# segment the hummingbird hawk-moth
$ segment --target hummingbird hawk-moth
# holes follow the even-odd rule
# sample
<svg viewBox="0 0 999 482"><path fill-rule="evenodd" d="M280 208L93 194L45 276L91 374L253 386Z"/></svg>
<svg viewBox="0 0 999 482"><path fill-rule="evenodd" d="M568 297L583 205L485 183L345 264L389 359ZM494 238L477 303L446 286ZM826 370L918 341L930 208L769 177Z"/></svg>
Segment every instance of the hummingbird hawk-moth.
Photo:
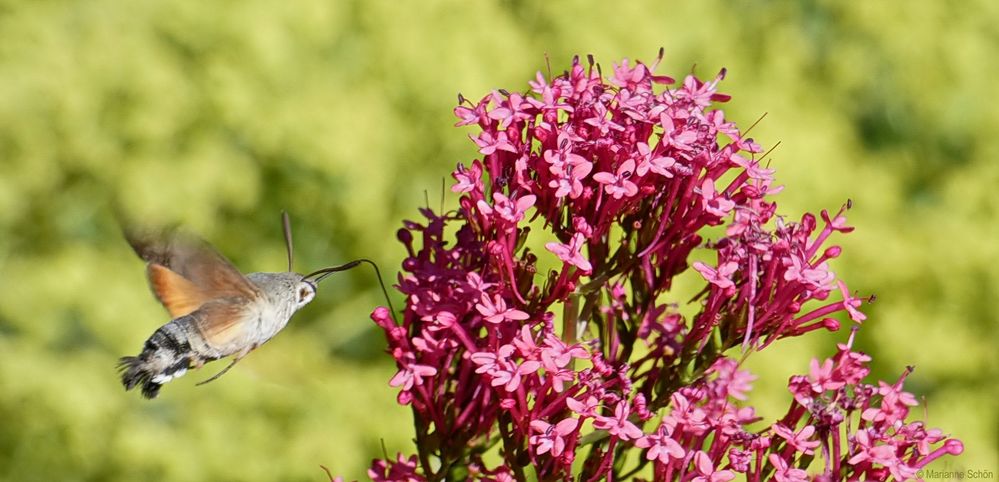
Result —
<svg viewBox="0 0 999 482"><path fill-rule="evenodd" d="M147 263L147 277L153 293L168 311L172 320L157 329L146 341L139 355L120 358L118 366L121 373L121 381L127 391L141 385L142 395L149 399L156 398L162 385L208 362L232 356L230 364L217 374L197 385L213 381L225 373L240 360L272 338L286 326L293 314L313 300L317 292L317 284L332 273L352 268L363 262L370 263L381 277L374 263L364 258L342 265L321 269L305 275L292 272L293 252L289 218L286 213L282 214L288 261L288 272L242 274L222 255L206 242L196 237L172 231L146 232L125 228L125 237L138 256Z"/></svg>

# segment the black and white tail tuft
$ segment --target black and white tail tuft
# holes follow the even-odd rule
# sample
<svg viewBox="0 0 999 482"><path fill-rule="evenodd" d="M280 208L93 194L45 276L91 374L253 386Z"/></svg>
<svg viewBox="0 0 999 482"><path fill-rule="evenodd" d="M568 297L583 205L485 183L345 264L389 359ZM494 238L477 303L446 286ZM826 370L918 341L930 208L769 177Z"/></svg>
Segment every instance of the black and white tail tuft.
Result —
<svg viewBox="0 0 999 482"><path fill-rule="evenodd" d="M143 397L151 400L157 396L162 385L185 374L191 362L193 355L191 348L183 331L177 326L175 322L171 322L157 330L146 342L141 353L137 356L127 356L119 359L118 368L121 373L121 381L127 391L141 385Z"/></svg>
<svg viewBox="0 0 999 482"><path fill-rule="evenodd" d="M139 357L127 356L119 359L118 368L121 373L122 382L126 390L130 390L134 388L138 385L142 385L142 393L145 398L152 399L157 396L162 384L151 381L158 373L151 371L147 363Z"/></svg>

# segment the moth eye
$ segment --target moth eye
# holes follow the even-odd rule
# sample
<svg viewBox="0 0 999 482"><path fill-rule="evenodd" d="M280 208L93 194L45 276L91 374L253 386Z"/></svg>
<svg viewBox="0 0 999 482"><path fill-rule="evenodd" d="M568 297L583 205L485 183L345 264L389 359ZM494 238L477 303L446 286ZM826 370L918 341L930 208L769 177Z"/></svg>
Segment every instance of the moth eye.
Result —
<svg viewBox="0 0 999 482"><path fill-rule="evenodd" d="M310 291L306 288L302 287L304 288L300 288L299 293L299 300L305 300L310 295Z"/></svg>

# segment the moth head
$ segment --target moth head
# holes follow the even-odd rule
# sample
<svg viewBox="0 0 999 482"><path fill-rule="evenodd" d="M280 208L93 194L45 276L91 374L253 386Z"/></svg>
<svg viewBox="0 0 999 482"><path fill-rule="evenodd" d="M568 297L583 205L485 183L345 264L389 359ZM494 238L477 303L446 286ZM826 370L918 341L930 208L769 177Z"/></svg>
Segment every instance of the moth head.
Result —
<svg viewBox="0 0 999 482"><path fill-rule="evenodd" d="M311 281L303 279L297 285L295 295L295 300L296 310L301 308L313 300L317 291L316 285Z"/></svg>
<svg viewBox="0 0 999 482"><path fill-rule="evenodd" d="M316 285L313 281L303 278L302 274L283 272L285 273L252 273L247 276L264 294L267 301L276 306L290 307L293 312L299 310L314 299L317 291Z"/></svg>

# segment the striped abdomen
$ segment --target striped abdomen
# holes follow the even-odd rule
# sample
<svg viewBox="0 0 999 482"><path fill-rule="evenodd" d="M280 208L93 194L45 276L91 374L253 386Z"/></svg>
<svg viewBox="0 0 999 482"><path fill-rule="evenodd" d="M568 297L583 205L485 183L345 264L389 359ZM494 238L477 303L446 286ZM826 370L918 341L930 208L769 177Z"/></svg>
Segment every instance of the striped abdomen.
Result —
<svg viewBox="0 0 999 482"><path fill-rule="evenodd" d="M122 374L122 382L127 391L141 384L143 397L151 399L156 397L161 386L174 378L182 376L193 363L200 365L206 360L191 349L192 336L198 336L190 322L188 315L172 321L161 327L146 341L142 351L138 356L121 357L118 367Z"/></svg>

